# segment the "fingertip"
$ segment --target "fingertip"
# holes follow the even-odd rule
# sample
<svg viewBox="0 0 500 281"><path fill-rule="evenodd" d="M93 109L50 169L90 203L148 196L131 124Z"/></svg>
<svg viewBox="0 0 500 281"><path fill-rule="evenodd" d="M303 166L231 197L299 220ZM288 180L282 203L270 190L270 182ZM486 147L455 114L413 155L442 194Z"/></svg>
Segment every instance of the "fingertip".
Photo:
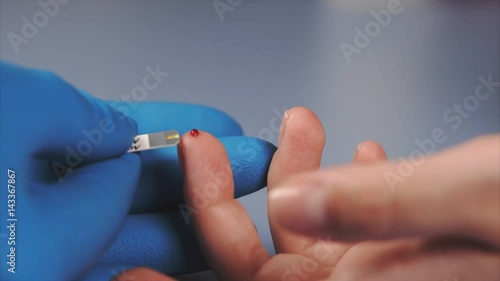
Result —
<svg viewBox="0 0 500 281"><path fill-rule="evenodd" d="M192 129L181 136L180 141L178 145L180 151L182 155L183 161L185 161L184 165L191 166L197 163L202 162L208 159L207 155L220 153L222 149L225 154L225 151L220 141L210 134L210 133L196 129ZM197 157L199 161L195 161Z"/></svg>
<svg viewBox="0 0 500 281"><path fill-rule="evenodd" d="M134 138L138 133L138 125L136 121L122 111L117 109L106 102L93 96L87 92L82 90L78 90L79 94L88 101L89 104L93 107L94 117L91 118L93 123L82 131L82 137L89 140L95 145L97 154L96 157L103 158L115 157L127 151L133 142Z"/></svg>
<svg viewBox="0 0 500 281"><path fill-rule="evenodd" d="M143 267L139 267L137 268L131 269L114 276L111 280L114 281L127 281L131 280L140 281L171 281L176 280L149 268Z"/></svg>
<svg viewBox="0 0 500 281"><path fill-rule="evenodd" d="M193 207L198 209L205 208L222 200L233 198L234 188L232 172L227 153L221 142L209 133L193 129L189 132L182 135L180 145L181 160L185 175L185 201Z"/></svg>
<svg viewBox="0 0 500 281"><path fill-rule="evenodd" d="M132 143L134 138L138 133L138 125L136 121L129 116L111 106L103 101L97 100L105 113L101 119L99 123L99 129L105 133L114 134L117 145L120 145L122 150L124 149L125 151L129 148Z"/></svg>
<svg viewBox="0 0 500 281"><path fill-rule="evenodd" d="M320 148L322 149L325 143L325 136L324 129L321 122L318 117L314 112L307 108L302 106L298 106L292 108L285 112L283 122L286 123L286 130L283 130L283 140L288 142L288 144L293 143L297 141L301 135L308 138L310 144L315 148Z"/></svg>
<svg viewBox="0 0 500 281"><path fill-rule="evenodd" d="M298 106L290 109L286 112L282 122L280 133L280 141L277 152L274 156L269 172L268 182L270 189L289 176L295 173L318 169L320 165L322 153L325 143L325 135L323 127L319 119L316 114L307 108Z"/></svg>
<svg viewBox="0 0 500 281"><path fill-rule="evenodd" d="M234 176L235 194L236 198L249 194L267 186L267 178L270 165L277 148L271 143L264 140L252 137L246 137L235 136L231 137L224 137L220 139L228 154Z"/></svg>
<svg viewBox="0 0 500 281"><path fill-rule="evenodd" d="M366 141L359 144L356 151L353 161L355 163L372 163L386 160L387 158L384 148L378 143L374 141Z"/></svg>

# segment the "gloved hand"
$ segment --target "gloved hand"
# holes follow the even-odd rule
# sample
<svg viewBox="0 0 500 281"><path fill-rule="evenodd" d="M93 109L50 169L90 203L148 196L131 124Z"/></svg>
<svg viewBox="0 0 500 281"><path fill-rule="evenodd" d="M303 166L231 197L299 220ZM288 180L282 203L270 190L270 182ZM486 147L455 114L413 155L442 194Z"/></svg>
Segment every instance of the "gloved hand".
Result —
<svg viewBox="0 0 500 281"><path fill-rule="evenodd" d="M170 275L200 271L208 268L199 247L190 222L191 216L196 211L193 207L183 204L183 174L177 156L177 150L174 146L160 149L141 151L142 165L141 183L137 192L128 218L120 235L99 261L99 266L83 280L108 280L126 269L139 266L146 266ZM225 147L231 163L235 184L235 197L243 196L266 186L268 169L272 157L276 149L274 145L256 138L242 137L242 131L239 125L224 113L207 107L174 103L147 102L136 104L113 104L138 122L139 134L175 129L182 134L194 128L209 132L218 137ZM206 195L200 195L200 200L210 199L211 194L208 190Z"/></svg>
<svg viewBox="0 0 500 281"><path fill-rule="evenodd" d="M44 71L26 69L1 62L0 68L1 104L1 208L1 233L0 280L69 280L91 266L114 238L123 222L133 198L140 176L140 156L136 154L125 154L137 130L136 122L129 118L122 118L107 105L79 92L56 76ZM63 179L58 181L64 167L70 168Z"/></svg>
<svg viewBox="0 0 500 281"><path fill-rule="evenodd" d="M199 255L196 243L180 212L150 213L163 210L164 202L174 206L181 202L181 176L174 147L140 154L126 152L137 132L137 123L100 101L78 91L56 76L45 71L25 69L5 63L0 63L0 89L1 183L0 237L1 241L0 268L0 280L67 280L80 279L86 276L90 280L109 278L120 271L133 266L146 265L169 273L200 269L203 264L201 256L192 264L191 257ZM204 107L183 105L182 120L174 109L182 109L176 105L150 103L136 108L131 114L140 124L139 132L153 132L168 129L176 129L182 132L192 127L198 127L219 135L230 135L241 132L237 124L224 114ZM223 140L230 155L233 155L236 181L244 183L235 194L240 195L257 190L263 185L268 164L275 148L264 142L250 138L235 137ZM249 157L248 151L253 153L255 162L238 162L244 157ZM133 202L133 214L126 216ZM203 122L195 122L198 113ZM161 120L168 115L174 119ZM134 194L141 183L135 199ZM243 173L246 168L252 173ZM145 169L141 176L141 165ZM99 258L99 265L94 265Z"/></svg>

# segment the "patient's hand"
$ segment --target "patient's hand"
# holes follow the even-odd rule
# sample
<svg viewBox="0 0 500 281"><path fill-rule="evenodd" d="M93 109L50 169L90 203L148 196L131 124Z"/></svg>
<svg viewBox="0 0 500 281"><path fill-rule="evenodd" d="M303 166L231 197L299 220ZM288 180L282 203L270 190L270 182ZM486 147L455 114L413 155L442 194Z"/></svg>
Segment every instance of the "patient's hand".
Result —
<svg viewBox="0 0 500 281"><path fill-rule="evenodd" d="M386 176L392 173L398 174L398 163L387 163L384 150L375 142L365 142L358 147L352 165L318 171L325 139L321 123L312 112L304 108L294 108L289 110L282 126L279 148L273 159L268 180L270 192L268 202L270 224L277 256L270 256L264 249L252 222L243 206L233 198L233 183L230 165L223 147L215 138L202 131L198 136L183 135L180 150L186 177L185 195L186 203L194 209L193 221L201 247L207 260L218 277L222 280L381 280L387 281L414 280L454 281L459 280L498 280L500 276L499 242L500 214L500 192L499 135L483 137L423 160L411 175L406 175L396 186L389 183ZM147 269L135 269L137 280L171 280Z"/></svg>

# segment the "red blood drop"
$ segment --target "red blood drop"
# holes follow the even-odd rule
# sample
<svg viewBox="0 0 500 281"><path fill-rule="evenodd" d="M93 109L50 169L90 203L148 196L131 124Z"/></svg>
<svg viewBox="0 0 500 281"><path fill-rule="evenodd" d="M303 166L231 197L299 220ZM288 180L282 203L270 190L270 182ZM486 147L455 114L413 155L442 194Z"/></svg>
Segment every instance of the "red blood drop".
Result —
<svg viewBox="0 0 500 281"><path fill-rule="evenodd" d="M199 135L199 131L197 129L193 129L190 131L190 135L194 137L195 137Z"/></svg>

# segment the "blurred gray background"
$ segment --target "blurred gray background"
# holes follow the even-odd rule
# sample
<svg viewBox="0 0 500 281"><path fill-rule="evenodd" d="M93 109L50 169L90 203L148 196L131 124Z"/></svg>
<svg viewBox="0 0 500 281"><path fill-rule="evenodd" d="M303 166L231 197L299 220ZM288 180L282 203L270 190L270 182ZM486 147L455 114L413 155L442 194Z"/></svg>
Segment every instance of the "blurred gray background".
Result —
<svg viewBox="0 0 500 281"><path fill-rule="evenodd" d="M119 100L123 93L129 94L133 87L140 84L148 66L160 65L160 69L170 73L169 77L147 96L147 100L179 101L209 105L229 113L241 123L247 135L261 137L277 144L279 119L285 108L302 105L314 110L323 122L328 137L322 166L349 163L359 141L371 139L381 142L391 159L407 156L418 148L414 141L429 138L433 129L442 128L449 138L438 149L451 146L477 135L500 131L499 87L495 88L489 98L474 105L473 99L479 76L492 76L494 81L499 81L500 33L500 1L421 1L401 0L398 14L392 14L390 22L376 31L372 11L387 10L388 1L266 1L244 0L219 15L212 1L150 0L146 1L128 0L73 0L66 4L33 34L19 45L13 44L7 35L12 32L22 37L23 16L33 22L33 16L42 9L36 1L1 0L0 24L1 32L0 50L2 59L29 66L53 70L78 87L102 98ZM268 227L266 213L266 191L262 190L241 200L249 211L269 252L274 252ZM364 31L367 24L373 28L370 42L347 59L341 48L341 44L355 45L356 26ZM443 115L456 104L462 104L469 101L468 118L460 117L462 123L455 130ZM215 277L205 272L204 279L211 280ZM458 114L448 112L448 118L457 118ZM187 280L201 278L197 275L183 278ZM229 5L226 0L217 0Z"/></svg>

